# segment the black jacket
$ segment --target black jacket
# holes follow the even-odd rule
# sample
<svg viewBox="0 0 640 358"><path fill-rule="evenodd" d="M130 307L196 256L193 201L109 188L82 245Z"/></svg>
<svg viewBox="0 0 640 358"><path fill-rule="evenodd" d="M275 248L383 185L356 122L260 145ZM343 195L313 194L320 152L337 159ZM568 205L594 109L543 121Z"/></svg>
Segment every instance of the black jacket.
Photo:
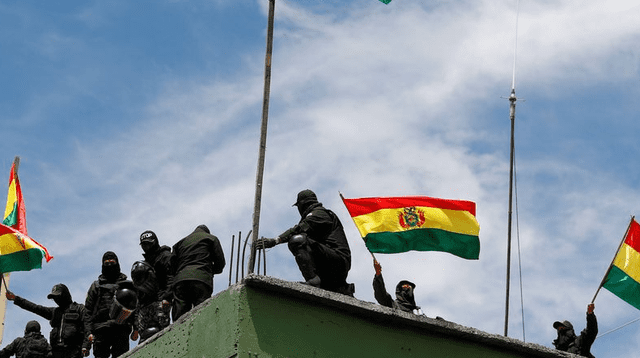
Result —
<svg viewBox="0 0 640 358"><path fill-rule="evenodd" d="M86 314L85 315L85 329L87 336L94 333L101 328L116 326L116 323L110 318L109 313L113 303L114 295L120 284L126 282L127 276L121 272L115 280L108 280L105 276L101 274L96 281L93 282L88 291L85 303ZM119 325L124 330L131 330L131 323Z"/></svg>
<svg viewBox="0 0 640 358"><path fill-rule="evenodd" d="M284 241L288 241L291 236L298 234L304 233L312 240L322 244L338 253L345 261L347 272L350 268L351 264L351 253L344 229L337 215L330 210L323 207L321 203L317 202L312 202L302 209L301 215L301 219L297 225L289 229L279 236Z"/></svg>
<svg viewBox="0 0 640 358"><path fill-rule="evenodd" d="M222 272L226 264L222 247L217 237L208 233L199 226L190 234L174 245L171 260L173 272L173 284L183 281L192 280L203 282L210 287L213 287L213 276Z"/></svg>
<svg viewBox="0 0 640 358"><path fill-rule="evenodd" d="M399 294L401 282L396 287L396 299L394 300L391 296L386 290L385 284L382 275L374 275L373 284L374 296L379 304L396 309L399 309L405 312L412 312L414 310L419 308L415 303L413 296L406 298L403 297Z"/></svg>
<svg viewBox="0 0 640 358"><path fill-rule="evenodd" d="M173 280L173 275L171 267L171 248L165 245L157 247L159 248L151 253L143 253L143 256L146 262L150 264L154 269L159 289L158 298L161 300L166 300L171 302L172 296L171 288Z"/></svg>
<svg viewBox="0 0 640 358"><path fill-rule="evenodd" d="M595 358L590 351L592 345L597 337L598 331L597 319L594 313L587 313L586 317L587 325L580 335L576 336L571 325L570 329L562 336L559 336L558 339L553 342L557 349L591 358Z"/></svg>
<svg viewBox="0 0 640 358"><path fill-rule="evenodd" d="M53 357L51 347L44 336L39 332L29 332L31 333L26 333L24 337L19 337L17 338L0 351L0 358L8 358L15 354L16 358L28 358ZM37 347L39 352L31 352L36 349L30 347Z"/></svg>
<svg viewBox="0 0 640 358"><path fill-rule="evenodd" d="M84 306L75 302L71 302L71 297L69 294L69 305L62 307L47 307L36 304L28 300L18 296L15 297L14 302L19 307L36 314L48 320L52 328L50 332L50 343L54 348L61 347L81 347L85 336L84 328L85 310Z"/></svg>

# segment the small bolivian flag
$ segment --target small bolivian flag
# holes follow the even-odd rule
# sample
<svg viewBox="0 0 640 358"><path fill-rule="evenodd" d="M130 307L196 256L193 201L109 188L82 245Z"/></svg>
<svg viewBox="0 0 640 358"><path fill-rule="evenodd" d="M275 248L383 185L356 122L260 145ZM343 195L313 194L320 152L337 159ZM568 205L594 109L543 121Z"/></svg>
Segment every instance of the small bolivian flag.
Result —
<svg viewBox="0 0 640 358"><path fill-rule="evenodd" d="M398 253L410 251L438 251L447 252L466 259L478 259L480 250L479 233L479 225L475 217L476 209L476 203L469 201L441 199L422 196L407 196L405 197L378 197L351 199L342 198L345 205L365 242L366 247L373 253Z"/></svg>
<svg viewBox="0 0 640 358"><path fill-rule="evenodd" d="M19 162L19 157L16 157L11 168L6 206L3 218L2 224L9 226L26 235L27 235L26 216L25 206L19 179L17 173Z"/></svg>
<svg viewBox="0 0 640 358"><path fill-rule="evenodd" d="M381 2L385 4L388 4L392 1L390 0L378 0Z"/></svg>
<svg viewBox="0 0 640 358"><path fill-rule="evenodd" d="M43 257L48 263L52 258L45 247L41 245L31 238L8 226L0 224L0 272L4 273L16 271L27 271L41 268Z"/></svg>
<svg viewBox="0 0 640 358"><path fill-rule="evenodd" d="M632 218L627 234L614 259L611 267L604 280L603 287L634 307L640 310L640 225Z"/></svg>

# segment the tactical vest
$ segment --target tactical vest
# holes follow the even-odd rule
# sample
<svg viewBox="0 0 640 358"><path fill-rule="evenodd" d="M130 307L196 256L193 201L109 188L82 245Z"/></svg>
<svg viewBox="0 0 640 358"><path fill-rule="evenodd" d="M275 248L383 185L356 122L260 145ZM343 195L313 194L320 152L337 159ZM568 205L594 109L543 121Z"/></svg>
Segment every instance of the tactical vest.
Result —
<svg viewBox="0 0 640 358"><path fill-rule="evenodd" d="M99 294L98 297L98 301L94 307L94 311L92 315L92 322L96 323L100 323L105 322L110 319L109 312L113 304L115 293L118 288L118 283L104 283L98 285Z"/></svg>
<svg viewBox="0 0 640 358"><path fill-rule="evenodd" d="M58 307L54 313L54 318L50 321L52 328L50 335L50 341L52 346L80 346L84 338L83 305L72 302L66 310L63 311Z"/></svg>

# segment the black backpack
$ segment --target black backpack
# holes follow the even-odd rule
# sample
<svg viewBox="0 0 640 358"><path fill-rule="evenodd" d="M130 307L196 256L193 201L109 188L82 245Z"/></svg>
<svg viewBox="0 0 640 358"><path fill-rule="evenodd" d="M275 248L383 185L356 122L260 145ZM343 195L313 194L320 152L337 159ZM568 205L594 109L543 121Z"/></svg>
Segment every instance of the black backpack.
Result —
<svg viewBox="0 0 640 358"><path fill-rule="evenodd" d="M30 337L26 337L25 341L25 345L24 358L46 358L50 350L49 344L45 338L41 335L34 335Z"/></svg>

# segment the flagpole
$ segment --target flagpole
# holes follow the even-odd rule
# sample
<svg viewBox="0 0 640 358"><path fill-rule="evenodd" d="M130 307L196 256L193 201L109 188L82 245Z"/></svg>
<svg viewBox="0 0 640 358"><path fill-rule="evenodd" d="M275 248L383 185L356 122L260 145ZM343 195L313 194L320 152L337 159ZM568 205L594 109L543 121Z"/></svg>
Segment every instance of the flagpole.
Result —
<svg viewBox="0 0 640 358"><path fill-rule="evenodd" d="M4 296L0 298L0 303L1 301L0 310L0 318L2 319L2 323L0 327L0 344L2 341L4 330L4 323L5 319L6 307L7 303L6 294L9 290L8 282L9 274L11 273L7 273L7 279L5 279L5 272L0 272L1 281L0 282L0 295ZM14 173L17 178L18 176L18 172L20 161L20 156L15 156L13 164ZM11 183L11 178L8 185L9 187Z"/></svg>
<svg viewBox="0 0 640 358"><path fill-rule="evenodd" d="M365 246L373 258L373 261L378 261L371 251L367 246L367 243L362 236L362 234L360 234L360 238L365 242L364 248ZM340 194L340 199L342 199L342 202L346 208L347 204L344 201L344 197L341 192L338 192L339 196ZM357 229L358 225L351 215L349 215L351 218L351 220L356 227ZM360 233L360 230L358 230L358 233Z"/></svg>
<svg viewBox="0 0 640 358"><path fill-rule="evenodd" d="M591 302L593 304L597 296L604 284L607 277L613 266L615 259L616 258L618 254L620 249L624 243L628 235L631 225L633 222L636 216L632 216L626 231L615 253L610 265L609 266L603 277L603 278L596 291Z"/></svg>
<svg viewBox="0 0 640 358"><path fill-rule="evenodd" d="M248 266L248 273L252 274L254 270L257 248L254 244L258 241L262 189L267 135L268 114L270 94L271 73L271 69L273 42L274 22L275 0L269 0L269 6L265 66L262 117L261 134L259 150L258 168L257 169L252 232L252 242Z"/></svg>

